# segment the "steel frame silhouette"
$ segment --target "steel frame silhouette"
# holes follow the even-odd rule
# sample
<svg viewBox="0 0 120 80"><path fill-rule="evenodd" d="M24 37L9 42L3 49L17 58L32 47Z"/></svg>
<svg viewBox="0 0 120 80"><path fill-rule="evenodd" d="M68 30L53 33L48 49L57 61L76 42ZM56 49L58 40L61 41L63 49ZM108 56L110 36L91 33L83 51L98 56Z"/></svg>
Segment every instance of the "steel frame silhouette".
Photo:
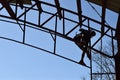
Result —
<svg viewBox="0 0 120 80"><path fill-rule="evenodd" d="M32 0L33 4L31 4L28 6L26 6L22 4L20 6L19 2L18 4L14 4L10 3L5 4L4 1L1 0L2 7L1 5L0 10L1 12L4 8L9 13L7 14L0 14L0 17L3 19L0 19L0 21L2 21L10 23L19 25L20 29L21 29L23 34L22 39L21 41L4 37L1 36L0 38L12 41L32 47L49 53L55 55L73 62L78 64L78 62L74 60L68 58L60 55L56 53L56 46L57 36L58 36L71 41L74 42L73 37L75 36L69 36L69 34L73 33L73 31L77 28L81 28L81 25L84 28L90 29L95 31L96 32L103 35L99 36L96 41L90 46L89 47L91 50L97 52L97 53L107 57L112 58L115 56L114 49L113 47L113 54L111 55L106 54L103 52L102 52L95 47L96 44L105 36L109 37L112 41L112 45L114 45L114 41L115 39L114 34L116 31L117 30L108 25L104 24L104 22L101 22L88 17L82 14L81 13L81 9L80 2L76 2L78 3L78 13L75 12L64 8L60 7L58 0L55 0L56 5L51 4L46 2L36 0ZM53 40L54 46L53 51L50 51L36 46L31 44L28 44L26 41L26 27L27 27L42 31L47 33L50 34ZM26 17L29 11L32 11L30 10L37 12L37 14L35 15L39 16L35 18L37 18L37 23L31 22ZM42 9L41 5L45 5L50 7L53 8L57 9L56 12L52 12L46 11L43 7ZM54 25L54 29L50 29L49 27L45 26L51 19L55 18L53 19L55 19ZM91 23L94 23L100 25L105 28L107 29L103 31L102 30L104 29L95 29L95 28L90 26ZM79 20L77 21L73 19L66 17L65 13L70 13L70 14L78 16ZM76 24L76 26L73 26L68 32L67 27L68 26L65 26L66 21L70 21L72 23ZM51 16L45 21L41 23L41 20L42 16L41 16L43 13L48 14ZM59 29L58 24L59 23L58 21L59 19L62 23L62 30L60 31L56 31ZM92 75L97 74L92 72L92 60L91 62L91 66L89 67L91 72L91 80L92 80ZM98 75L101 74L115 74L113 73L98 73ZM23 12L19 14L19 9L22 9ZM104 14L103 16L102 20L104 18ZM109 34L107 33L110 32ZM76 0L78 1L80 0ZM87 23L84 23L85 22Z"/></svg>

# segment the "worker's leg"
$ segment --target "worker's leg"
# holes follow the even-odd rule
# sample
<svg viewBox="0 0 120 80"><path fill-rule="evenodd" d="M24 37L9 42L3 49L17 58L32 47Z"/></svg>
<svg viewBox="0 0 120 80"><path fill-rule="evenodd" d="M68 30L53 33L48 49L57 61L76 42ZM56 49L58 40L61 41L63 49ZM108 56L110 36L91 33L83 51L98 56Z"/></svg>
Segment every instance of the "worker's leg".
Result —
<svg viewBox="0 0 120 80"><path fill-rule="evenodd" d="M91 56L90 51L88 47L88 42L86 45L86 52L87 56L91 61Z"/></svg>
<svg viewBox="0 0 120 80"><path fill-rule="evenodd" d="M91 55L89 51L88 44L90 42L86 42L84 50L87 55L87 56L91 61Z"/></svg>
<svg viewBox="0 0 120 80"><path fill-rule="evenodd" d="M85 65L84 60L85 52L83 52L81 57L81 61L80 59L79 64L86 66L86 63Z"/></svg>
<svg viewBox="0 0 120 80"><path fill-rule="evenodd" d="M89 51L89 49L86 53L88 58L91 60L91 55Z"/></svg>
<svg viewBox="0 0 120 80"><path fill-rule="evenodd" d="M83 61L85 54L85 52L83 52L81 57L81 61Z"/></svg>

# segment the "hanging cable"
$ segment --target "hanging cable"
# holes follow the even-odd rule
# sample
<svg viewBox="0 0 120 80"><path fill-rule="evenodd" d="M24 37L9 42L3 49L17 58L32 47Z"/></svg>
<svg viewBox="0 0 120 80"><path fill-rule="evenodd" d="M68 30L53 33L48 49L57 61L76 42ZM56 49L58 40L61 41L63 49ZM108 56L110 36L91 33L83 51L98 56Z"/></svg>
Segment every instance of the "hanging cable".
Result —
<svg viewBox="0 0 120 80"><path fill-rule="evenodd" d="M94 8L96 7L92 7L94 6L88 1L87 1L91 8L97 13L99 17L101 17L100 13Z"/></svg>
<svg viewBox="0 0 120 80"><path fill-rule="evenodd" d="M102 17L100 14L91 3L87 0L86 0L90 6L97 14L101 19ZM109 26L110 26L107 22L105 19L105 23Z"/></svg>

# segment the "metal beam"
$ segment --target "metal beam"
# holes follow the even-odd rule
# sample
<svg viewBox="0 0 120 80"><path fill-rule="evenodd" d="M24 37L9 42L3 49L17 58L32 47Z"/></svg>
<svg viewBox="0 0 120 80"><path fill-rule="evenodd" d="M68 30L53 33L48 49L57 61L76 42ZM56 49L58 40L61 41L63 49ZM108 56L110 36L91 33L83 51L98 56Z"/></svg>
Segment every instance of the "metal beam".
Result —
<svg viewBox="0 0 120 80"><path fill-rule="evenodd" d="M116 55L115 56L115 63L116 69L115 67L116 71L116 80L120 80L120 74L119 76L120 72L120 68L119 70L120 66L120 13L119 13L117 25L116 30L116 35L117 43L118 51Z"/></svg>
<svg viewBox="0 0 120 80"><path fill-rule="evenodd" d="M77 8L79 21L80 26L81 28L82 22L82 13L81 4L81 0L77 0L76 2L77 4Z"/></svg>
<svg viewBox="0 0 120 80"><path fill-rule="evenodd" d="M10 0L12 1L8 0L6 0L11 2L9 3L17 3L19 1L24 4L26 4L31 5L31 3L32 5L31 0Z"/></svg>
<svg viewBox="0 0 120 80"><path fill-rule="evenodd" d="M20 0L16 0L16 4L17 2L20 6L22 10L23 8L23 2Z"/></svg>
<svg viewBox="0 0 120 80"><path fill-rule="evenodd" d="M55 0L55 2L58 14L60 20L62 17L62 15L60 5L59 0Z"/></svg>
<svg viewBox="0 0 120 80"><path fill-rule="evenodd" d="M120 0L108 0L107 5L107 9L109 9L117 13L119 13L120 9ZM102 6L102 0L86 0L89 1L95 4Z"/></svg>
<svg viewBox="0 0 120 80"><path fill-rule="evenodd" d="M7 3L7 0L0 0L0 3L4 6L2 7L6 7L5 8L8 12L10 16L14 19L16 18L16 16L14 12L10 6L8 1Z"/></svg>
<svg viewBox="0 0 120 80"><path fill-rule="evenodd" d="M103 35L104 34L104 30L105 20L106 8L106 6L107 0L102 0L102 15L101 19L102 17L101 22L101 34Z"/></svg>
<svg viewBox="0 0 120 80"><path fill-rule="evenodd" d="M42 13L43 9L42 11L41 2L39 0L35 0L37 6L40 13Z"/></svg>

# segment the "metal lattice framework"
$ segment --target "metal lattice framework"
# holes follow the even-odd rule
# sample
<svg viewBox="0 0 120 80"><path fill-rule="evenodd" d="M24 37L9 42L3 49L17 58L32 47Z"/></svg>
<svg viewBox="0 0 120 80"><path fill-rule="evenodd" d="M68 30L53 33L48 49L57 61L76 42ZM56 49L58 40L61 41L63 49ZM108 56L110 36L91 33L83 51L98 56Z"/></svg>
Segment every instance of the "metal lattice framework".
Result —
<svg viewBox="0 0 120 80"><path fill-rule="evenodd" d="M55 55L73 62L78 64L78 62L69 58L59 55L56 51L56 45L58 35L60 37L68 40L74 42L73 38L74 36L72 35L71 37L72 32L73 34L75 30L82 27L83 28L90 29L94 31L98 34L100 34L100 35L89 47L91 50L109 58L114 58L115 54L116 54L114 50L114 41L116 41L115 35L114 34L116 33L116 29L106 24L105 23L105 7L103 7L101 21L98 21L94 19L88 17L82 14L81 2L78 0L76 1L77 5L78 12L75 12L61 7L59 1L60 0L55 0L55 5L48 2L45 2L37 0L33 0L30 2L28 2L29 4L23 4L27 2L23 2L18 0L16 3L11 3L12 0L8 1L4 0L0 0L1 4L0 9L1 14L0 15L0 21L1 21L17 25L21 31L22 35L22 39L21 40L13 39L1 36L0 38L12 41L29 46L37 49L42 50L51 54ZM27 43L26 38L27 37L26 34L27 27L44 32L50 34L53 42L53 51L49 50ZM113 47L112 50L113 51L111 55L109 55L103 52L95 47L103 38L103 37L107 37L107 38L111 39L112 47ZM33 12L37 13L36 14L34 18L36 21L37 22L30 21L28 17L26 16L30 16L29 14ZM79 20L72 19L68 17L67 17L66 13L76 16L78 19ZM69 22L74 25L76 26L72 26L68 31L68 26L66 26L66 23ZM92 61L90 61L90 67L86 66L91 69L91 75L98 74L92 72ZM91 26L91 22L92 23L99 25L99 27L97 30L96 28ZM46 16L43 15L49 15L49 16L46 20L42 21L40 20L42 19ZM41 6L46 6L50 8L52 9L49 11L43 7ZM51 22L52 19L52 25L48 26L49 22ZM6 15L1 12L4 11L4 13L6 9ZM107 74L115 74L113 73L106 73ZM59 30L60 26L61 26L62 26L60 30ZM49 26L53 26L52 28ZM103 75L104 73L100 73ZM91 78L92 80L92 75ZM52 10L53 8L53 12ZM57 25L61 25L59 26Z"/></svg>

